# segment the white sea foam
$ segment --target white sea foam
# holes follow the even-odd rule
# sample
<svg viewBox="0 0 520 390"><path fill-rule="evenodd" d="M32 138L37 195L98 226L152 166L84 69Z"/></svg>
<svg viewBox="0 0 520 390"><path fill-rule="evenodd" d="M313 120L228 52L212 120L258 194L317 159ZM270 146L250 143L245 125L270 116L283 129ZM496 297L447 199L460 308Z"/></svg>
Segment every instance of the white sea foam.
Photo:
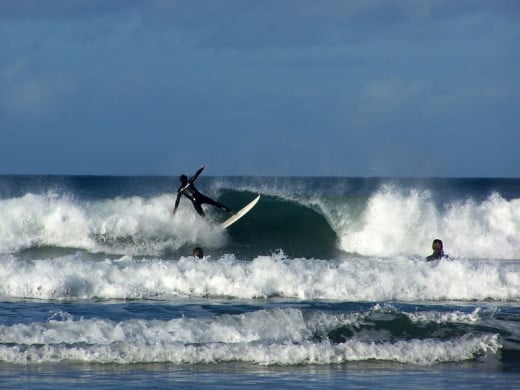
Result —
<svg viewBox="0 0 520 390"><path fill-rule="evenodd" d="M339 226L340 246L345 251L370 256L427 255L431 254L431 243L434 238L444 239L445 251L453 257L481 259L520 259L520 199L506 200L496 193L480 203L471 200L446 204L440 210L435 204L429 192L412 190L404 194L389 185L372 196L360 218L352 221L349 214L343 216L341 220L349 222Z"/></svg>
<svg viewBox="0 0 520 390"><path fill-rule="evenodd" d="M92 252L104 252L134 255L141 254L158 254L167 249L176 249L188 243L201 242L208 246L217 246L225 241L224 234L202 220L190 209L179 210L175 217L170 214L174 200L171 196L165 195L147 199L141 197L117 198L99 201L79 201L68 195L50 193L46 195L28 194L19 198L0 200L0 253L9 253L36 246L42 246L83 249Z"/></svg>
<svg viewBox="0 0 520 390"><path fill-rule="evenodd" d="M87 258L81 253L45 260L28 260L11 255L0 257L0 274L4 277L0 287L0 295L11 297L26 297L44 299L134 299L178 296L251 298L282 297L301 299L325 299L355 301L424 300L520 300L520 262L486 261L445 261L435 264L405 258L387 259L352 258L334 261L285 258L282 253L258 257L251 261L242 261L228 255L216 260L209 258L195 261L191 258L182 258L178 261L155 259L136 259L128 256L117 259L98 261Z"/></svg>
<svg viewBox="0 0 520 390"><path fill-rule="evenodd" d="M471 200L447 203L438 208L428 191L403 191L387 185L367 199L366 204L348 197L292 194L276 195L322 213L338 236L338 246L346 252L369 256L391 257L402 256L423 258L431 252L431 243L434 238L443 238L446 252L452 257L466 259L520 259L520 199L507 200L495 193L481 203ZM21 197L0 200L0 253L6 254L33 247L77 248L96 253L100 252L124 255L158 255L196 243L207 247L224 248L229 238L226 234L200 219L190 207L181 207L175 217L170 216L174 198L172 194L150 197L125 197L93 201L79 200L68 194L49 193L44 195L28 194Z"/></svg>
<svg viewBox="0 0 520 390"><path fill-rule="evenodd" d="M480 310L479 307L470 313L466 313L458 311L445 313L434 312L416 313L409 313L405 314L413 321L418 322L425 322L448 323L452 323L456 322L461 323L475 323L480 319L478 314Z"/></svg>
<svg viewBox="0 0 520 390"><path fill-rule="evenodd" d="M373 359L420 364L433 364L441 362L463 361L487 352L495 353L500 346L497 335L493 334L460 337L444 340L430 339L389 342L362 341L353 337L342 343L333 343L327 339L319 341L312 338L317 326L323 331L345 323L352 323L352 318L342 318L332 314L320 314L319 320L307 319L299 309L285 309L263 310L250 313L206 318L183 318L166 321L134 319L117 322L104 319L83 319L73 320L67 315L63 321L50 320L44 323L0 325L0 361L15 363L38 363L70 360L101 363L143 363L160 362L183 363L210 363L240 361L261 364L291 365L302 364L326 364Z"/></svg>

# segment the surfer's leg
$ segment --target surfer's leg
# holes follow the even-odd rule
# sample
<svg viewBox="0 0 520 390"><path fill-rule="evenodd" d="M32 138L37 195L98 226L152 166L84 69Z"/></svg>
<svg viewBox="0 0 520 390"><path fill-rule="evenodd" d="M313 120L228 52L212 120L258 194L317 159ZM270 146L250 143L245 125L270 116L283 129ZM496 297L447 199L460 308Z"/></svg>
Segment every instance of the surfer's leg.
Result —
<svg viewBox="0 0 520 390"><path fill-rule="evenodd" d="M216 206L219 207L227 212L231 212L232 210L226 206L221 203L217 202L216 201Z"/></svg>
<svg viewBox="0 0 520 390"><path fill-rule="evenodd" d="M210 204L211 205L222 209L228 212L231 212L231 209L227 207L221 203L214 200L204 195L201 195L200 199L199 197L199 202L202 203Z"/></svg>
<svg viewBox="0 0 520 390"><path fill-rule="evenodd" d="M192 201L194 207L197 212L200 216L205 217L204 211L202 210L201 203L200 203L196 201Z"/></svg>

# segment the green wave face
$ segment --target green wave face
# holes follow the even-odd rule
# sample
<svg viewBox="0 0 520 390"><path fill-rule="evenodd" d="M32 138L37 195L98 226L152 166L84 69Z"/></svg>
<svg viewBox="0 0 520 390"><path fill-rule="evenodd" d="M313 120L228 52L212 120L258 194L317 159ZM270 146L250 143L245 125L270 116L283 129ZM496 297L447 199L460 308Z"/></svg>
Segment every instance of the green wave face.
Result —
<svg viewBox="0 0 520 390"><path fill-rule="evenodd" d="M324 259L333 258L339 251L337 247L338 237L323 215L310 208L292 201L288 201L274 196L262 196L258 204L244 217L229 228L230 244L235 254L246 257L255 256L261 253L268 254L281 249L287 255L291 257L319 258ZM231 193L223 194L221 198L224 203L236 210L246 203L255 195L250 193Z"/></svg>

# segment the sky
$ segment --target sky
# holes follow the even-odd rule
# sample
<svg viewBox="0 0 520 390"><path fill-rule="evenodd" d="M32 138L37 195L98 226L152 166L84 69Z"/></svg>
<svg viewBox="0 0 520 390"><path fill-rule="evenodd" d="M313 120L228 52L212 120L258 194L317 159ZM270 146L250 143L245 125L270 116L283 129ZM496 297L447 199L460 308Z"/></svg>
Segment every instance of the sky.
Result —
<svg viewBox="0 0 520 390"><path fill-rule="evenodd" d="M1 0L0 5L0 174L133 175L173 175L194 173L201 164L206 164L205 175L399 177L520 177L520 2L515 0L183 0Z"/></svg>

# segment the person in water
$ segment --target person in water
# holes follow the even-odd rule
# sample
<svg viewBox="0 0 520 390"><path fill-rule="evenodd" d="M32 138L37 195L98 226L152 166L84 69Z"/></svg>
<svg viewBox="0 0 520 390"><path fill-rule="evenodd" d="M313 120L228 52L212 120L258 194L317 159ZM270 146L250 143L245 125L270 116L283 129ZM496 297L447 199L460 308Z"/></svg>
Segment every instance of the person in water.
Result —
<svg viewBox="0 0 520 390"><path fill-rule="evenodd" d="M172 214L176 214L175 213L179 204L181 195L183 195L190 199L195 209L200 216L205 217L204 211L202 209L201 205L205 203L209 204L222 209L228 212L231 212L231 209L199 192L195 187L194 182L198 177L205 167L203 164L192 177L188 179L187 175L181 175L179 179L181 184L177 192L177 196Z"/></svg>
<svg viewBox="0 0 520 390"><path fill-rule="evenodd" d="M203 249L200 247L195 247L193 250L192 255L197 258L200 259L202 259L204 256Z"/></svg>
<svg viewBox="0 0 520 390"><path fill-rule="evenodd" d="M433 251L432 255L426 257L426 260L429 261L439 260L444 258L448 258L448 256L444 253L443 248L443 242L439 239L434 239L432 243L432 247Z"/></svg>

